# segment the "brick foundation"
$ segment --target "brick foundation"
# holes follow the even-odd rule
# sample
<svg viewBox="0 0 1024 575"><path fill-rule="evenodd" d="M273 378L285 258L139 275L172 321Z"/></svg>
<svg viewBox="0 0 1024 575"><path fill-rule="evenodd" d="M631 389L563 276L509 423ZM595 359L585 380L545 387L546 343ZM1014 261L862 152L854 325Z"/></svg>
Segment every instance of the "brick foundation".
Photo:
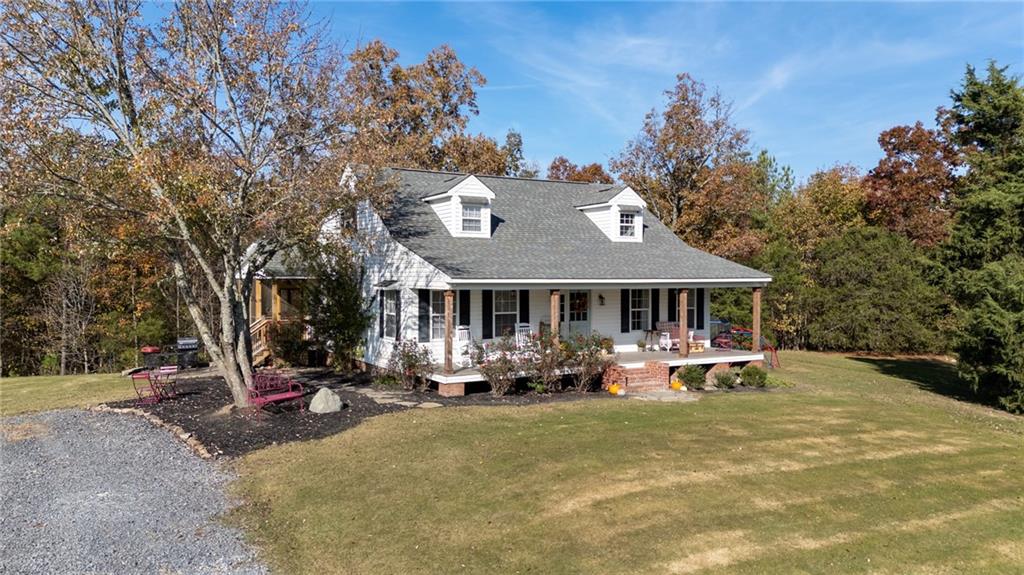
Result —
<svg viewBox="0 0 1024 575"><path fill-rule="evenodd" d="M465 396L465 383L438 383L438 394L444 397Z"/></svg>
<svg viewBox="0 0 1024 575"><path fill-rule="evenodd" d="M606 390L613 384L623 385L625 381L625 370L622 366L615 364L606 369L602 376L602 382L601 387Z"/></svg>

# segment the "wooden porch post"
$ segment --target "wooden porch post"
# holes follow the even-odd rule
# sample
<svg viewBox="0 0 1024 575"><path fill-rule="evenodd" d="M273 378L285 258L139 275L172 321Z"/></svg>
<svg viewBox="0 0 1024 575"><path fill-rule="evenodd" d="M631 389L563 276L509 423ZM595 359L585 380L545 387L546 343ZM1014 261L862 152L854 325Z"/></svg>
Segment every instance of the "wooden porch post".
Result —
<svg viewBox="0 0 1024 575"><path fill-rule="evenodd" d="M450 289L444 291L445 313L444 367L444 371L447 375L453 373L453 337L454 325L454 291Z"/></svg>
<svg viewBox="0 0 1024 575"><path fill-rule="evenodd" d="M761 299L762 287L753 288L753 308L752 331L752 351L756 353L761 351Z"/></svg>
<svg viewBox="0 0 1024 575"><path fill-rule="evenodd" d="M263 296L262 289L262 281L257 278L253 280L255 284L254 288L255 309L251 321L255 321L257 318L261 318L263 315L262 300Z"/></svg>
<svg viewBox="0 0 1024 575"><path fill-rule="evenodd" d="M550 301L551 326L553 342L557 344L559 340L560 320L559 321L560 303L560 292L556 289L551 290Z"/></svg>
<svg viewBox="0 0 1024 575"><path fill-rule="evenodd" d="M276 321L280 320L280 308L281 310L278 281L276 280L271 280L272 304L272 319Z"/></svg>
<svg viewBox="0 0 1024 575"><path fill-rule="evenodd" d="M688 357L688 332L689 330L687 310L688 306L688 290L684 287L679 289L678 302L679 336L678 355L681 357Z"/></svg>

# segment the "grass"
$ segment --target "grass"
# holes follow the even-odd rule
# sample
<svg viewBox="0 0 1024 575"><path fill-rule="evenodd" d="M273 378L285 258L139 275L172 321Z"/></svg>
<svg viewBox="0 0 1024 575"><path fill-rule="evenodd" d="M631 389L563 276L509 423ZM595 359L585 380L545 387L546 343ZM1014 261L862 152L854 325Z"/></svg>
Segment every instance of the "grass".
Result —
<svg viewBox="0 0 1024 575"><path fill-rule="evenodd" d="M796 385L775 392L711 395L695 403L667 404L614 400L512 408L485 407L411 410L378 418L326 440L271 447L239 459L238 493L247 501L232 517L252 535L276 570L287 573L931 573L1009 573L1024 565L1024 419L937 394L955 377L950 366L934 361L852 359L837 355L785 353L776 376Z"/></svg>
<svg viewBox="0 0 1024 575"><path fill-rule="evenodd" d="M9 416L36 411L74 407L84 407L110 401L126 399L135 396L129 379L115 374L89 374L87 375L16 377L0 378L0 416Z"/></svg>

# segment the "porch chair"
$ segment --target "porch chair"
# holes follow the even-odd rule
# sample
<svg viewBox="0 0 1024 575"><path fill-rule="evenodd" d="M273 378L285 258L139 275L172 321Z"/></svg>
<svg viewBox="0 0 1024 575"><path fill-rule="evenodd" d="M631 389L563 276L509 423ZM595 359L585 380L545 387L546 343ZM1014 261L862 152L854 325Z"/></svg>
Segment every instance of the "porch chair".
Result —
<svg viewBox="0 0 1024 575"><path fill-rule="evenodd" d="M515 339L517 347L524 348L528 346L530 342L532 333L529 323L517 323L515 326Z"/></svg>
<svg viewBox="0 0 1024 575"><path fill-rule="evenodd" d="M658 346L660 350L666 351L670 351L674 349L678 349L679 341L679 322L657 322L656 327L660 334Z"/></svg>
<svg viewBox="0 0 1024 575"><path fill-rule="evenodd" d="M461 325L456 327L455 348L459 355L458 366L466 368L473 366L473 351L470 330L469 326Z"/></svg>

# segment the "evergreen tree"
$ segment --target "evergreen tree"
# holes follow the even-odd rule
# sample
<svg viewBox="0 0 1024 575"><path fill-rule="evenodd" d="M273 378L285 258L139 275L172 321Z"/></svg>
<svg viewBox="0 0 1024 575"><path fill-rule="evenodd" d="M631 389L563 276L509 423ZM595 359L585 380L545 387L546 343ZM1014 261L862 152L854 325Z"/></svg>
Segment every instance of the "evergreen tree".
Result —
<svg viewBox="0 0 1024 575"><path fill-rule="evenodd" d="M990 62L986 78L979 77L974 68L968 66L961 88L952 92L953 105L948 118L952 126L954 140L964 151L968 168L959 193L953 231L944 251L945 262L951 273L951 289L957 305L958 325L956 343L961 376L975 391L996 397L1009 411L1024 412L1024 91L1019 78L1007 74L1007 69Z"/></svg>

